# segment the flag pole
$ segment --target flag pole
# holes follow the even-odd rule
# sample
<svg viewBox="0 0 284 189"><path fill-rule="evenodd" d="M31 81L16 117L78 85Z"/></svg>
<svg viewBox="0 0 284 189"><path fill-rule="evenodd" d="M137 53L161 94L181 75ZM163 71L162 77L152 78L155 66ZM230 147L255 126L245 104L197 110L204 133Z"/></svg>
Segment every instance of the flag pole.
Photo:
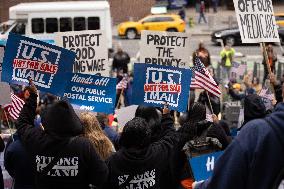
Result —
<svg viewBox="0 0 284 189"><path fill-rule="evenodd" d="M124 88L122 88L118 101L116 108L117 109L118 109L120 102L122 98L124 92Z"/></svg>
<svg viewBox="0 0 284 189"><path fill-rule="evenodd" d="M211 113L214 114L211 102L209 96L208 91L206 89L206 93L208 100L209 104Z"/></svg>
<svg viewBox="0 0 284 189"><path fill-rule="evenodd" d="M12 132L10 124L6 113L5 109L3 109L5 117L6 118L9 130L9 131L11 135L12 140L14 141L14 138L12 136Z"/></svg>
<svg viewBox="0 0 284 189"><path fill-rule="evenodd" d="M272 73L271 68L269 63L268 54L266 49L265 44L263 41L262 43L260 43L261 48L263 52L266 66L268 70L269 75L271 78ZM273 84L270 82L272 92L273 92L274 95L275 93L275 92Z"/></svg>

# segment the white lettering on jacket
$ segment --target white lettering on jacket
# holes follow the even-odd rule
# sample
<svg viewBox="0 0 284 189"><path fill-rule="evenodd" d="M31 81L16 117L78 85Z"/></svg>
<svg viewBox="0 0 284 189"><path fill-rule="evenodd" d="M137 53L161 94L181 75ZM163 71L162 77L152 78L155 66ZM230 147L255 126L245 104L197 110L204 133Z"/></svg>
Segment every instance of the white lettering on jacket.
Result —
<svg viewBox="0 0 284 189"><path fill-rule="evenodd" d="M78 172L79 157L63 157L58 160L58 161L53 167L53 168L46 174L50 176L61 177L73 177L77 176ZM54 157L50 157L42 156L37 155L36 158L37 172L41 173L43 169L51 162Z"/></svg>
<svg viewBox="0 0 284 189"><path fill-rule="evenodd" d="M150 188L154 186L156 182L155 179L155 169L154 169L150 171L146 171L146 172L142 174L138 174L132 177L133 178L129 181L128 182L129 175L126 175L118 176L119 187L120 186L124 184L126 185L122 187L126 189L133 189L131 188L140 189L146 189Z"/></svg>

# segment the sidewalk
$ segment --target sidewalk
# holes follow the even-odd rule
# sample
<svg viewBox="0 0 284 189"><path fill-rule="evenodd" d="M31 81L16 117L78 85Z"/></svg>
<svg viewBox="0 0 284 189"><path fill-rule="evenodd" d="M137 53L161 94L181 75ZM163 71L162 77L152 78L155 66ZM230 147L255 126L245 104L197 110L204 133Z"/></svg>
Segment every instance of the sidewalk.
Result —
<svg viewBox="0 0 284 189"><path fill-rule="evenodd" d="M217 13L213 13L213 9L211 8L210 7L210 12L206 12L205 15L207 19L207 24L204 23L198 24L199 13L197 12L196 12L195 8L190 8L186 9L186 13L187 21L186 19L187 27L186 31L194 36L206 36L211 35L212 32L216 30L228 28L233 27L237 27L237 21L235 11L230 10L226 10L221 7L220 6ZM284 12L284 5L276 5L278 6L274 6L274 11L275 13L279 13ZM194 26L190 28L188 22L189 18L192 18L194 22ZM178 13L178 10L170 10L169 13Z"/></svg>

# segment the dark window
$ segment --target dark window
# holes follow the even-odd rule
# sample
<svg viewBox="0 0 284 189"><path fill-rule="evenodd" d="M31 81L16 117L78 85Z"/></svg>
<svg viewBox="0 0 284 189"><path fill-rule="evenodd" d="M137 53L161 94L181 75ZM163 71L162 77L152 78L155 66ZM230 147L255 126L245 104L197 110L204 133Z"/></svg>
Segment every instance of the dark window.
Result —
<svg viewBox="0 0 284 189"><path fill-rule="evenodd" d="M25 35L25 31L26 25L25 23L18 23L11 31L11 32L16 34Z"/></svg>
<svg viewBox="0 0 284 189"><path fill-rule="evenodd" d="M72 31L72 19L70 18L60 18L60 32Z"/></svg>
<svg viewBox="0 0 284 189"><path fill-rule="evenodd" d="M275 19L276 17L276 21L284 21L284 16L276 16Z"/></svg>
<svg viewBox="0 0 284 189"><path fill-rule="evenodd" d="M33 18L32 21L32 33L36 33L34 34L40 33L44 33L44 20L41 18Z"/></svg>
<svg viewBox="0 0 284 189"><path fill-rule="evenodd" d="M86 30L86 26L85 19L84 17L75 17L74 20L74 31L79 31Z"/></svg>
<svg viewBox="0 0 284 189"><path fill-rule="evenodd" d="M98 17L88 17L88 30L96 30L100 29L100 18Z"/></svg>
<svg viewBox="0 0 284 189"><path fill-rule="evenodd" d="M174 19L170 17L157 17L157 22L169 22L174 21Z"/></svg>
<svg viewBox="0 0 284 189"><path fill-rule="evenodd" d="M58 32L58 22L57 18L46 18L46 33L51 33Z"/></svg>
<svg viewBox="0 0 284 189"><path fill-rule="evenodd" d="M142 22L146 23L151 22L156 22L156 18L154 17L149 17L151 18L147 18Z"/></svg>

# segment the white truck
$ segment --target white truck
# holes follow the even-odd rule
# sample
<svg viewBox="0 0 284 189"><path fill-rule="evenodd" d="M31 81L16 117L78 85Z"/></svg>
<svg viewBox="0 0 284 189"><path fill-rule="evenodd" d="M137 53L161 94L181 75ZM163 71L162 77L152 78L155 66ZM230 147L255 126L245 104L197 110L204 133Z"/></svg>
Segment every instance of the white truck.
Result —
<svg viewBox="0 0 284 189"><path fill-rule="evenodd" d="M0 46L5 46L8 36L10 32L41 40L50 43L54 43L54 33L58 32L92 30L100 29L106 31L107 41L107 45L110 50L112 47L112 35L111 22L110 7L108 1L68 1L64 2L52 2L30 3L22 3L9 8L9 20L0 24Z"/></svg>

